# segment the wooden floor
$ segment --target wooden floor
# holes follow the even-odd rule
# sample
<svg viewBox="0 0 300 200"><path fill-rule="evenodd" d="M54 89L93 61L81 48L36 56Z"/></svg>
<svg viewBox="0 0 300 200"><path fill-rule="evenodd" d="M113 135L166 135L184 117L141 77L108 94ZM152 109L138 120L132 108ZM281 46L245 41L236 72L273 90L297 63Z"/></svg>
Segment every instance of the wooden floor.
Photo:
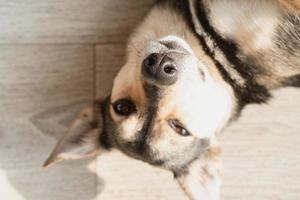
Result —
<svg viewBox="0 0 300 200"><path fill-rule="evenodd" d="M126 157L116 151L93 160L85 160L78 162L66 162L45 171L40 167L55 143L79 110L96 96L106 95L111 87L112 80L124 60L125 41L131 31L147 12L154 0L43 0L0 0L0 142L0 200L113 200L158 200L184 200L184 196L172 178L171 174ZM269 105L248 107L239 122L228 128L221 138L223 147L224 173L224 183L222 189L222 199L229 200L300 200L300 90L288 88L275 93L275 98Z"/></svg>

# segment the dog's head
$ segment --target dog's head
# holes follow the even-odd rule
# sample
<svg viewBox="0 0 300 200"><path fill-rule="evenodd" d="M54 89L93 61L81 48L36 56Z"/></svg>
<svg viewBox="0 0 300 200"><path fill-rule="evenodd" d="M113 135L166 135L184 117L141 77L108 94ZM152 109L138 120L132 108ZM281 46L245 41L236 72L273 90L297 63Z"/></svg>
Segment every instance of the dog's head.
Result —
<svg viewBox="0 0 300 200"><path fill-rule="evenodd" d="M221 129L230 116L231 106L231 98L225 86L213 76L213 72L209 71L204 62L200 59L197 51L185 39L175 36L167 36L157 39L149 39L142 41L132 39L128 46L126 63L115 78L111 94L97 106L100 109L95 116L91 109L83 112L69 131L59 143L47 163L48 164L58 158L66 158L85 155L104 145L116 147L129 156L175 171L183 168L197 158L202 153L207 150L217 131ZM96 118L98 125L94 126Z"/></svg>
<svg viewBox="0 0 300 200"><path fill-rule="evenodd" d="M133 40L129 45L127 61L115 79L111 95L108 111L109 120L113 129L111 133L113 140L118 148L127 154L155 165L160 165L173 170L180 169L198 157L204 151L209 147L210 140L219 129L223 127L224 121L228 119L230 108L230 97L221 85L214 80L202 61L201 62L192 48L185 40L176 36L168 36L154 40L150 40L137 43Z"/></svg>

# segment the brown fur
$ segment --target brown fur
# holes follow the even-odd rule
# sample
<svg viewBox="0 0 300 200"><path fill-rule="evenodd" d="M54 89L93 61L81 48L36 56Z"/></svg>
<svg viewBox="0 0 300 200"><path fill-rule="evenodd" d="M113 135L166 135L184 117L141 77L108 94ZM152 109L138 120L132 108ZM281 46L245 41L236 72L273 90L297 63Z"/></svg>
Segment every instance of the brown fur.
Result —
<svg viewBox="0 0 300 200"><path fill-rule="evenodd" d="M296 13L298 13L299 15L300 11L300 0L279 0L279 1L282 5L285 8L291 12Z"/></svg>

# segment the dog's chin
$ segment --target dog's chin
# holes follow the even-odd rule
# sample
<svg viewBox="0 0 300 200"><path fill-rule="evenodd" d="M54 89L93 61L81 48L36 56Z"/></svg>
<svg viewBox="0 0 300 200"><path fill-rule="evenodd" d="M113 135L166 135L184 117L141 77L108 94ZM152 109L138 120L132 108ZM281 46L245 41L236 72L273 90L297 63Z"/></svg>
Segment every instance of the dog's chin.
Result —
<svg viewBox="0 0 300 200"><path fill-rule="evenodd" d="M143 151L138 150L135 144L129 143L131 142L123 143L119 141L115 141L115 147L123 153L128 156L134 159L142 161L151 165L165 169L174 172L182 171L184 169L197 158L199 157L200 152L195 155L196 154L191 155L187 155L183 158L175 153L171 154L166 152L160 152L152 150L151 149L150 147L144 147Z"/></svg>
<svg viewBox="0 0 300 200"><path fill-rule="evenodd" d="M126 142L120 139L116 138L117 137L113 134L112 133L114 142L114 148L118 149L120 151L126 155L134 159L142 161L154 166L170 169L168 166L169 166L169 160L160 156L156 153L149 149L152 149L150 148L146 145L143 147L143 150L139 149L135 143L131 142Z"/></svg>

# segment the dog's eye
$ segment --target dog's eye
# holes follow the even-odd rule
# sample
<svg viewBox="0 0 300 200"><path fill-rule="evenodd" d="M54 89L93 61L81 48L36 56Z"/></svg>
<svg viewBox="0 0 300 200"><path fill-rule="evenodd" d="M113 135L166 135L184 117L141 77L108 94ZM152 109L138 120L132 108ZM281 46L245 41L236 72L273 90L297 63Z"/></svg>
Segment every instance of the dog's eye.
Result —
<svg viewBox="0 0 300 200"><path fill-rule="evenodd" d="M182 136L189 136L191 135L187 129L185 129L181 123L177 120L168 120L168 122L171 128L177 133Z"/></svg>
<svg viewBox="0 0 300 200"><path fill-rule="evenodd" d="M124 116L128 116L137 110L136 109L136 108L132 101L128 99L121 99L119 100L118 100L112 104L113 106L114 111L119 115Z"/></svg>

